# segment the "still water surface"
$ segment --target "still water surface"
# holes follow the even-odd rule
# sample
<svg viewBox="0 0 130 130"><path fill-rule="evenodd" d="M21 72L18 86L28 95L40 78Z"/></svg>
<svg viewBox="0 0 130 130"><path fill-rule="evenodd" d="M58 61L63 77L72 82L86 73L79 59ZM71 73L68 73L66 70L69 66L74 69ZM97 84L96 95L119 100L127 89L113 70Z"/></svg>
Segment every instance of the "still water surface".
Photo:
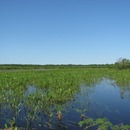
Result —
<svg viewBox="0 0 130 130"><path fill-rule="evenodd" d="M74 96L73 100L68 102L62 106L62 108L63 118L61 122L58 122L55 117L54 119L52 120L56 122L52 124L55 126L52 128L59 130L83 130L84 127L80 128L77 123L81 120L81 114L83 114L89 117L96 119L100 117L105 117L111 122L114 124L126 124L130 125L130 92L129 90L130 86L122 87L117 85L114 81L108 79L104 79L92 86L87 86L82 84L80 87L80 91L76 94ZM20 127L24 127L27 126L26 118L25 118L28 114L28 110L25 110L24 105L22 102L20 106L21 110L19 115L16 119L16 126ZM4 104L1 104L0 115L0 127L2 128L7 121L5 118L12 119L12 111L7 108L3 107ZM40 114L42 115L37 115L38 118L33 122L32 120L29 124L31 128L41 129L48 130L47 126L44 125L45 123L44 113ZM42 93L45 91L32 86L29 86L25 93L25 97L29 95L34 94L38 91ZM90 130L93 129L92 127Z"/></svg>

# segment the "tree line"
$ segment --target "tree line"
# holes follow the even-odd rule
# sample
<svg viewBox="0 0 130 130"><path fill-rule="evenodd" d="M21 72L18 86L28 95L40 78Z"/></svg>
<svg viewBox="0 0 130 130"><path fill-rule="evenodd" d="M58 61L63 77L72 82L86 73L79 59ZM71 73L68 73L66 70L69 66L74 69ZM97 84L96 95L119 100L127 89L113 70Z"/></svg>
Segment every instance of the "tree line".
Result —
<svg viewBox="0 0 130 130"><path fill-rule="evenodd" d="M69 69L84 68L109 68L124 69L129 69L130 67L130 60L125 58L120 58L113 64L95 64L83 65L79 64L79 65L70 64L64 65L65 64L55 65L51 64L45 65L37 65L29 64L31 65L27 64L0 64L0 70L11 70L22 69L26 70L31 69Z"/></svg>
<svg viewBox="0 0 130 130"><path fill-rule="evenodd" d="M115 66L119 69L129 69L130 67L130 60L125 58L120 58L116 61L118 62L115 62Z"/></svg>

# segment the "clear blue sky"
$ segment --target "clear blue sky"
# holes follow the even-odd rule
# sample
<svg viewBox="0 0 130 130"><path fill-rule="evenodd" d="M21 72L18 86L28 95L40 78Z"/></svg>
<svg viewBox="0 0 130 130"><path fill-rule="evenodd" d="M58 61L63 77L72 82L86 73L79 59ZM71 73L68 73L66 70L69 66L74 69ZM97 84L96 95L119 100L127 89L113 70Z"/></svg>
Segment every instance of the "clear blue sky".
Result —
<svg viewBox="0 0 130 130"><path fill-rule="evenodd" d="M95 64L114 63L117 59L121 57L130 59L130 0L0 0L0 64Z"/></svg>

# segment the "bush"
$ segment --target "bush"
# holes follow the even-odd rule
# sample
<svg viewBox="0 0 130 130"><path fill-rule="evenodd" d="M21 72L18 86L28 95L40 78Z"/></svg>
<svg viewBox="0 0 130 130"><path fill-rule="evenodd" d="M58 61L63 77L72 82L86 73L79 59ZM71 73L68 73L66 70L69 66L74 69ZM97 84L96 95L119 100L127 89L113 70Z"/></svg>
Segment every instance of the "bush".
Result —
<svg viewBox="0 0 130 130"><path fill-rule="evenodd" d="M116 67L119 69L126 69L130 68L130 60L125 58L120 58L116 61L118 62L115 62Z"/></svg>

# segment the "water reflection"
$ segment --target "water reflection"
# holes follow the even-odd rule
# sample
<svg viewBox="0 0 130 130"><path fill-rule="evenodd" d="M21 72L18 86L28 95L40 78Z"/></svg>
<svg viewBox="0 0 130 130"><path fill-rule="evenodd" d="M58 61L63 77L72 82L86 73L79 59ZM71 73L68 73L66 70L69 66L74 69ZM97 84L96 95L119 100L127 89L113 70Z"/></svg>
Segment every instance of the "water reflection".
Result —
<svg viewBox="0 0 130 130"><path fill-rule="evenodd" d="M130 122L129 123L130 110L129 112L130 106L130 101L129 96L125 96L130 94L130 91L127 90L126 92L126 89L122 95L122 88L116 85L113 86L113 81L106 79L104 79L93 87L94 88L88 88L90 87L85 88L85 86L81 86L81 90L80 91L77 95L76 99L72 104L72 106L80 111L87 116L91 117L95 119L101 117L105 117L109 119L112 122L116 124L124 123L125 124L129 124ZM85 110L86 109L85 113L83 110ZM74 115L76 114L75 112ZM122 97L123 95L123 99Z"/></svg>
<svg viewBox="0 0 130 130"><path fill-rule="evenodd" d="M4 124L7 123L7 119L12 119L14 116L13 112L15 109L16 125L19 127L28 127L28 126L32 128L49 130L50 128L54 129L67 130L79 130L84 128L79 128L78 123L81 120L85 117L91 117L95 119L101 117L105 117L109 119L112 123L117 124L122 124L120 123L128 124L130 125L129 119L130 113L130 91L129 86L125 87L121 87L117 85L115 81L107 79L104 79L92 86L87 86L83 84L80 87L80 89L78 93L74 95L74 96L73 100L69 101L68 102L64 104L58 105L58 109L63 115L63 119L61 120L57 120L56 116L57 110L55 106L50 106L50 108L46 108L46 103L43 104L44 107L41 107L40 100L41 100L40 96L46 96L46 91L45 89L41 89L34 86L29 86L26 90L22 98L18 101L18 105L17 109L12 107L9 103L4 102L0 104L0 127L4 128ZM33 95L34 95L38 94L38 98L35 103L34 101L33 103L29 102L30 101L34 99ZM8 93L14 93L13 90L8 90L10 91L5 93L7 94ZM24 99L29 98L28 102L24 100ZM48 111L53 111L51 112Z"/></svg>

